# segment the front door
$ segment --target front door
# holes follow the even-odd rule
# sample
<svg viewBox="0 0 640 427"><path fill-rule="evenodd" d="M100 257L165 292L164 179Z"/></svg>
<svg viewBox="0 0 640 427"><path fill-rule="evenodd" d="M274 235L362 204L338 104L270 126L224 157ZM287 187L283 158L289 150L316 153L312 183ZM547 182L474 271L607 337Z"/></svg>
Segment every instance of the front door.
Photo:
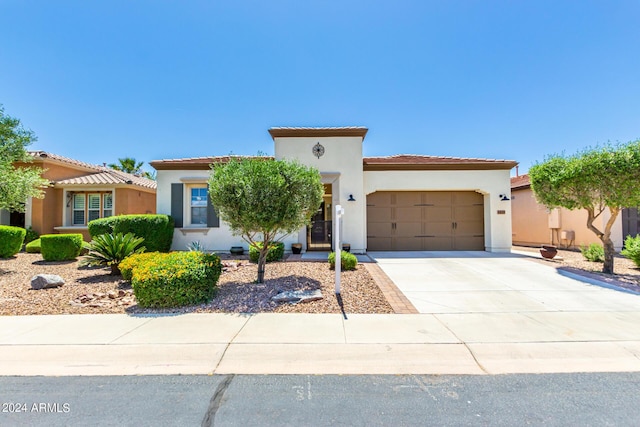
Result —
<svg viewBox="0 0 640 427"><path fill-rule="evenodd" d="M312 218L311 226L309 230L308 237L309 241L308 246L309 250L318 250L325 251L331 249L331 239L332 221L326 219L325 211L325 202L323 201L317 212Z"/></svg>

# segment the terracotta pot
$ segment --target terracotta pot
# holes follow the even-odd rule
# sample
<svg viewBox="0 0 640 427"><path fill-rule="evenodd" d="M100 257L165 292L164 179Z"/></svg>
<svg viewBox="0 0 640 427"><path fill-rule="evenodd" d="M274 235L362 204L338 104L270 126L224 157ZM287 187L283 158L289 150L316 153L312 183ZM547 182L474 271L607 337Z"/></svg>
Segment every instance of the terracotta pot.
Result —
<svg viewBox="0 0 640 427"><path fill-rule="evenodd" d="M554 258L557 254L557 247L550 245L543 245L541 249L540 248L540 253L544 259L550 259Z"/></svg>

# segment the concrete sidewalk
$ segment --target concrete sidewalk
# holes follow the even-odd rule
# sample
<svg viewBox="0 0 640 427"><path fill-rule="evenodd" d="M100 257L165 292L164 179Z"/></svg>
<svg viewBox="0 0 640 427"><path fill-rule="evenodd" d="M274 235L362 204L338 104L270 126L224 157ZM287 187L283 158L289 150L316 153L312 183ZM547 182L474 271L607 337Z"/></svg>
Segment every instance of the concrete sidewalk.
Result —
<svg viewBox="0 0 640 427"><path fill-rule="evenodd" d="M197 314L150 316L106 315L0 316L0 375L126 375L171 374L484 374L566 372L640 371L640 312L590 312L469 313L384 315L347 315L346 319L338 314L257 314L253 315Z"/></svg>

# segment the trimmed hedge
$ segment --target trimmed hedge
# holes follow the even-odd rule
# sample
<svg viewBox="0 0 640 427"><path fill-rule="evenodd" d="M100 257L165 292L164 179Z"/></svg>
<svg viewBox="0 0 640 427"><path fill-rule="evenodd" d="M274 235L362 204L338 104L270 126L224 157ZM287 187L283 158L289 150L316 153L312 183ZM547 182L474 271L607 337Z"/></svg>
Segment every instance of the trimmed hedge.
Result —
<svg viewBox="0 0 640 427"><path fill-rule="evenodd" d="M30 242L26 244L25 249L26 253L41 253L41 240L42 239L38 238L37 239Z"/></svg>
<svg viewBox="0 0 640 427"><path fill-rule="evenodd" d="M147 251L152 252L156 251L163 252L169 252L173 237L174 223L173 219L168 215L160 214L133 214L115 216L93 220L88 223L88 230L92 238L102 234L133 233L135 236L144 238L144 244Z"/></svg>
<svg viewBox="0 0 640 427"><path fill-rule="evenodd" d="M280 242L271 242L268 253L267 252L266 262L272 262L282 260L284 256L284 243ZM251 262L256 263L258 262L260 250L262 249L264 242L257 242L250 245L249 248L249 258Z"/></svg>
<svg viewBox="0 0 640 427"><path fill-rule="evenodd" d="M176 307L207 302L214 297L217 289L217 283L222 270L220 259L217 255L193 251L188 252L173 252L166 254L158 254L154 257L140 258L133 263L131 284L139 306L156 308L165 307Z"/></svg>
<svg viewBox="0 0 640 427"><path fill-rule="evenodd" d="M13 256L20 251L25 238L26 232L25 228L4 225L0 225L0 258L8 258Z"/></svg>
<svg viewBox="0 0 640 427"><path fill-rule="evenodd" d="M40 236L41 244L41 251L43 259L47 261L54 261L75 260L80 254L83 247L83 238L82 234L49 234Z"/></svg>
<svg viewBox="0 0 640 427"><path fill-rule="evenodd" d="M120 262L119 267L122 276L124 280L131 281L132 277L133 269L142 264L148 262L156 257L160 257L168 255L166 253L154 252L142 252L144 253L139 253L128 256L124 260Z"/></svg>
<svg viewBox="0 0 640 427"><path fill-rule="evenodd" d="M355 255L345 251L341 251L341 269L346 271L347 270L355 270L358 262ZM330 265L330 269L335 269L335 252L331 252L328 257L328 260Z"/></svg>

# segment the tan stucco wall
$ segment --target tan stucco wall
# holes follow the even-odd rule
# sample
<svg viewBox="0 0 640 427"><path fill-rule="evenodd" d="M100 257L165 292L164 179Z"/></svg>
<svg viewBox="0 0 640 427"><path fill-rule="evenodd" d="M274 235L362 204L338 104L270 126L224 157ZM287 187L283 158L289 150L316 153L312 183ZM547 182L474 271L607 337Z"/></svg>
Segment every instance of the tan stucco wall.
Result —
<svg viewBox="0 0 640 427"><path fill-rule="evenodd" d="M114 206L115 210L114 215L130 214L152 214L156 213L156 196L155 194L128 188L117 188L115 191L115 201Z"/></svg>
<svg viewBox="0 0 640 427"><path fill-rule="evenodd" d="M581 209L572 211L562 208L558 209L559 224L551 224L559 226L556 233L549 227L549 209L536 202L533 192L530 188L512 190L512 215L513 245L538 246L545 244L551 244L574 249L593 243L601 244L600 239L586 227L587 212ZM617 251L621 250L623 242L621 214L614 223L611 236ZM561 230L575 231L575 239L573 243L560 239ZM607 211L594 223L600 230L604 230L605 223L611 217Z"/></svg>

